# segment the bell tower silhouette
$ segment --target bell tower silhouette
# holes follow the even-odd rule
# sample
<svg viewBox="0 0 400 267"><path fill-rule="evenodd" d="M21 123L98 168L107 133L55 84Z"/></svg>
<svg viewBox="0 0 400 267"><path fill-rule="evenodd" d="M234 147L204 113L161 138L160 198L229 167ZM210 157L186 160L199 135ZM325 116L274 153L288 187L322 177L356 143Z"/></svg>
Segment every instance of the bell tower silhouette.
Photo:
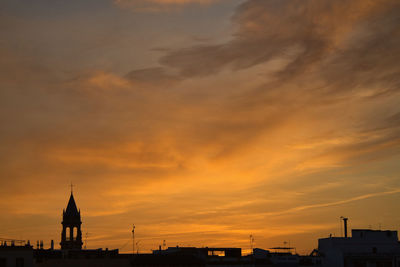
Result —
<svg viewBox="0 0 400 267"><path fill-rule="evenodd" d="M72 188L73 186L71 183L71 193L68 204L66 209L63 210L62 231L61 236L61 240L60 244L62 250L69 249L78 249L78 250L82 249L82 239L81 226L82 222L81 220L80 211L77 207L73 196L73 192Z"/></svg>

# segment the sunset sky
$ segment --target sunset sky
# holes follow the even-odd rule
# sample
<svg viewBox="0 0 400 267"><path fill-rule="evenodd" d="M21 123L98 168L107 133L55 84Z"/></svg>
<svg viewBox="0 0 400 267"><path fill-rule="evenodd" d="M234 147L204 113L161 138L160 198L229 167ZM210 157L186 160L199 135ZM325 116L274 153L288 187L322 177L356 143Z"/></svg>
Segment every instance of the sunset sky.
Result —
<svg viewBox="0 0 400 267"><path fill-rule="evenodd" d="M349 217L349 228L400 229L400 0L36 0L0 0L0 237L44 242L47 248L52 238L59 248L62 213L68 202L72 181L75 199L82 215L84 233L88 232L88 248L118 248L123 252L132 252L131 237L132 224L136 224L136 238L140 252L150 252L166 240L166 246L220 246L250 248L249 236L254 235L254 247L268 248L289 242L301 253L308 253L317 247L317 238L341 235L340 216Z"/></svg>

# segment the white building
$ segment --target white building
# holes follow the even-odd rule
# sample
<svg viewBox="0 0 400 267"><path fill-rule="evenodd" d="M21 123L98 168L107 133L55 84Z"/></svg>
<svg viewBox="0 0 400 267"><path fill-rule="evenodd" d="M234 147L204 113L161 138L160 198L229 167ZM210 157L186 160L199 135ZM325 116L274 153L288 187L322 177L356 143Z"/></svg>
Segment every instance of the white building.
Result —
<svg viewBox="0 0 400 267"><path fill-rule="evenodd" d="M320 239L318 241L318 249L319 253L322 257L322 266L325 267L400 267L400 245L398 240L397 231L366 230L364 229L356 229L352 231L352 237L347 238L343 237L332 237Z"/></svg>

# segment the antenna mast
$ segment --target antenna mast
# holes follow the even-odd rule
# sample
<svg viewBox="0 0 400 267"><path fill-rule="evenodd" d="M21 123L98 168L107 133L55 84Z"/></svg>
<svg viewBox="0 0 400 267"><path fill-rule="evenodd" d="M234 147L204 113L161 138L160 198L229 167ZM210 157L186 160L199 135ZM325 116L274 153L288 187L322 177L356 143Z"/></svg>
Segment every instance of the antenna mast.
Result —
<svg viewBox="0 0 400 267"><path fill-rule="evenodd" d="M85 244L84 249L87 249L87 241L89 234L87 231L85 234Z"/></svg>
<svg viewBox="0 0 400 267"><path fill-rule="evenodd" d="M250 235L250 249L251 249L250 253L253 254L253 247L254 239L253 235Z"/></svg>
<svg viewBox="0 0 400 267"><path fill-rule="evenodd" d="M132 246L133 249L132 252L133 250L132 254L136 253L135 252L135 226L133 223L132 234L132 244L133 248Z"/></svg>

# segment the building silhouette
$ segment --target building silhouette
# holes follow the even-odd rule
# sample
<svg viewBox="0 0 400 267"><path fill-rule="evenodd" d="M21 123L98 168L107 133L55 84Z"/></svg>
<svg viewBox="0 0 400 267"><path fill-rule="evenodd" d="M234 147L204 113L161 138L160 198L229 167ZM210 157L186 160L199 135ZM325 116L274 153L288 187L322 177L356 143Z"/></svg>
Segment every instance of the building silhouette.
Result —
<svg viewBox="0 0 400 267"><path fill-rule="evenodd" d="M345 237L336 237L322 238L318 240L318 252L320 253L323 267L355 267L359 266L364 267L381 267L400 267L400 243L399 243L397 231L386 230L356 229L352 229L352 237L348 237L345 232Z"/></svg>
<svg viewBox="0 0 400 267"><path fill-rule="evenodd" d="M82 241L81 224L82 224L80 212L77 207L74 198L72 190L71 189L71 193L68 204L66 209L63 210L62 231L61 236L61 240L60 244L62 250L82 250Z"/></svg>
<svg viewBox="0 0 400 267"><path fill-rule="evenodd" d="M213 247L170 247L162 249L161 245L150 253L120 253L118 249L82 249L81 216L80 211L77 207L72 190L67 206L63 211L61 241L61 249L54 248L54 243L51 239L50 248L44 248L44 242L37 240L35 249L29 241L0 238L0 267L134 267L307 267L311 266L320 267L400 267L400 244L397 231L391 230L352 229L351 236L347 236L347 218L342 218L345 225L345 231L344 236L340 237L319 238L318 243L318 249L314 249L310 255L300 255L291 251L292 247L273 247L271 251L266 249L252 248L250 254L242 255L242 248L234 247L217 248Z"/></svg>

